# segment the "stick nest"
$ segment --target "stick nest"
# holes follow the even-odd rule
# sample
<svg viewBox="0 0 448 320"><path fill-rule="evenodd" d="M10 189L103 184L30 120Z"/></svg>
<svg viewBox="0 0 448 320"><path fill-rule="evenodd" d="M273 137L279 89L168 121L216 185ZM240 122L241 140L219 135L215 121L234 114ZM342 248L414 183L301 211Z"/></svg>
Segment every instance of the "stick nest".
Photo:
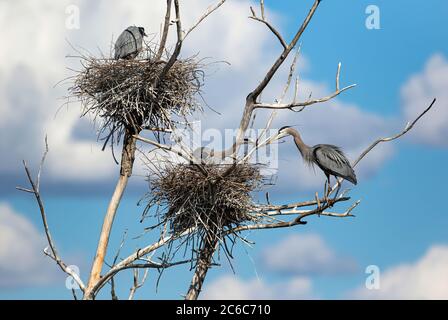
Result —
<svg viewBox="0 0 448 320"><path fill-rule="evenodd" d="M201 64L193 58L176 61L156 87L154 85L166 64L166 61L146 59L126 60L98 59L90 57L81 57L82 68L73 78L73 84L69 89L70 95L81 101L84 109L82 115L93 114L95 119L101 118L99 134L105 133L109 136L116 132L119 136L127 129L141 130L143 128L153 128L164 129L173 127L172 119L173 115L184 119L189 115L198 110L202 110L197 98L200 93L204 78L204 73L201 69Z"/></svg>
<svg viewBox="0 0 448 320"><path fill-rule="evenodd" d="M196 228L196 234L200 235L214 233L216 237L221 238L222 232L227 228L239 225L245 222L254 220L254 216L249 213L254 206L251 193L256 190L262 185L262 177L257 166L245 163L235 165L233 169L228 171L230 165L207 164L202 166L206 173L196 164L176 164L158 173L155 178L150 180L151 184L150 188L148 208L157 204L161 212L163 222L167 222L172 233L177 234L191 228Z"/></svg>

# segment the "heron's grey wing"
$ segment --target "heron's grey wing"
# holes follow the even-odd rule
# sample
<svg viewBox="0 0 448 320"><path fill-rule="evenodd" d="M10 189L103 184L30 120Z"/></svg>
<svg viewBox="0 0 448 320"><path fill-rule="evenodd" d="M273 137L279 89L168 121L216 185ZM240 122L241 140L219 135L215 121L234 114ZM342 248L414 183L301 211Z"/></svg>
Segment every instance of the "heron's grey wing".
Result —
<svg viewBox="0 0 448 320"><path fill-rule="evenodd" d="M143 38L142 34L140 32L139 28L135 26L132 26L127 28L128 32L132 33L134 44L134 53L140 52L142 48Z"/></svg>
<svg viewBox="0 0 448 320"><path fill-rule="evenodd" d="M143 41L143 37L140 32L138 28L132 32L135 38L136 52L140 52L142 49Z"/></svg>
<svg viewBox="0 0 448 320"><path fill-rule="evenodd" d="M332 145L328 145L322 144L313 147L313 152L315 156L318 166L323 170L335 176L341 177L355 184L357 183L356 175L348 160L340 148L336 146Z"/></svg>
<svg viewBox="0 0 448 320"><path fill-rule="evenodd" d="M125 58L126 56L130 54L135 50L134 46L134 41L132 36L129 32L125 30L120 35L117 40L115 44L115 59Z"/></svg>
<svg viewBox="0 0 448 320"><path fill-rule="evenodd" d="M114 58L117 60L122 57L121 46L124 41L123 36L124 38L124 32L122 32L115 42L114 53Z"/></svg>
<svg viewBox="0 0 448 320"><path fill-rule="evenodd" d="M134 34L130 28L128 28L120 34L115 44L115 59L125 58L130 55L137 53L141 48L142 37L138 31Z"/></svg>

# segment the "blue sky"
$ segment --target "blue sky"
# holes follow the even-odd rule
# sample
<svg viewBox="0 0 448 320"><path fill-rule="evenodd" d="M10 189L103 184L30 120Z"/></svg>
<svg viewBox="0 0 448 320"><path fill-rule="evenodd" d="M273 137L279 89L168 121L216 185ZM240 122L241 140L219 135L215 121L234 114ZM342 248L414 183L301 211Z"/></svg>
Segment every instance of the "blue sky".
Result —
<svg viewBox="0 0 448 320"><path fill-rule="evenodd" d="M406 137L374 151L359 169L359 183L349 195L363 202L354 212L355 218L341 219L311 217L308 224L291 229L251 232L248 237L256 243L253 248L239 247L234 262L237 274L233 275L224 258L222 267L212 269L207 277L204 297L232 297L230 293L239 291L242 298L377 298L448 297L448 277L441 270L448 266L448 218L444 203L448 174L443 168L448 159L447 125L448 50L447 29L443 27L448 11L448 2L439 0L421 1L330 1L324 0L302 39L302 61L298 66L305 96L331 92L337 64L342 61L341 85L356 83L358 87L343 94L334 102L311 108L302 114L282 113L275 125L299 124L310 142L340 144L352 158L377 137L398 131L435 97L439 99L435 107ZM65 280L47 259L39 259L41 247L35 246L36 252L29 255L30 269L17 273L5 259L19 255L20 245L7 242L28 237L18 228L13 228L7 217L21 217L16 225L26 224L33 236L42 236L42 227L35 202L30 195L18 193L13 187L26 184L19 160L26 157L35 169L40 157L45 133L49 134L50 158L43 174L42 189L53 235L63 257L80 267L82 277L86 279L96 245L98 232L117 170L109 153L100 153L101 144L96 142L94 128L85 120L78 119L79 108L62 109L62 115L54 116L65 88L53 88L54 83L64 77L64 68L71 63L64 56L71 52L64 39L95 52L97 45L107 52L111 36L131 24L145 25L145 29L156 30L164 7L152 1L70 2L21 0L0 3L0 31L9 21L4 13L26 10L22 21L3 36L14 37L33 30L36 61L23 53L27 40L10 41L0 61L0 113L5 121L0 121L2 163L0 169L0 230L5 231L0 243L0 298L38 299L43 298L70 299L72 294L65 288ZM197 51L206 56L231 61L231 67L223 67L211 76L206 95L209 102L223 113L221 118L208 110L203 122L206 128L227 128L237 125L245 95L263 74L279 51L277 43L265 29L246 19L252 2L227 0L221 11L207 20L185 49L185 55ZM288 143L280 146L279 186L270 193L277 203L305 200L323 188L323 176L308 173ZM139 218L143 209L135 205L147 188L141 177L143 171L138 171L121 205L114 227L110 248L113 256L126 228L131 237L140 234ZM156 273L151 273L146 285L137 293L137 298L178 299L187 289L191 276L188 265L165 271L157 294L155 290ZM313 2L308 1L265 1L269 15L288 40L292 37ZM268 266L269 249L288 240L292 251L285 250L285 262L294 266L294 261L311 261L308 267L322 271L311 273L305 267L289 274ZM80 7L81 29L53 31L52 27L61 25L66 17L65 8L72 3ZM367 265L377 265L381 271L381 290L364 290ZM365 8L372 3L380 9L381 30L367 30ZM210 1L199 0L190 8L185 8L186 25L205 9ZM130 272L119 277L119 296L126 297L132 277ZM49 275L42 280L12 281L9 285L4 278L27 278L23 274L40 273ZM152 238L128 242L123 253L130 252ZM283 79L276 79L264 98L277 94ZM342 261L354 261L354 268L335 268ZM402 279L416 275L424 280L417 284ZM294 250L294 246L314 248L316 250ZM52 32L48 38L41 32ZM138 8L144 2L145 11Z"/></svg>

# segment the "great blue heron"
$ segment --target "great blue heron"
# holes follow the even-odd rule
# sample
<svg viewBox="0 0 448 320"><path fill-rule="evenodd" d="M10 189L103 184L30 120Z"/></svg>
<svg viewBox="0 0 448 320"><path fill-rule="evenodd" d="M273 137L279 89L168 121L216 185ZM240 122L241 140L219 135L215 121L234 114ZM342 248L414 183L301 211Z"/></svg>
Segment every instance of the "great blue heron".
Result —
<svg viewBox="0 0 448 320"><path fill-rule="evenodd" d="M288 126L286 126L279 129L278 135L277 139L289 135L293 136L294 141L302 156L302 157L307 164L316 165L325 173L327 179L325 197L328 197L330 190L330 176L340 177L356 185L357 181L356 175L348 160L340 148L336 146L327 144L319 144L311 147L304 143L298 131ZM338 187L338 192L339 190L340 184Z"/></svg>
<svg viewBox="0 0 448 320"><path fill-rule="evenodd" d="M134 59L142 49L143 37L147 36L143 27L130 26L121 33L117 40L115 44L115 52L114 57L116 60L121 59Z"/></svg>
<svg viewBox="0 0 448 320"><path fill-rule="evenodd" d="M213 155L214 157L214 150L207 147L197 147L193 152L193 156L196 162L197 159L198 161L199 159L202 164L210 164L214 162Z"/></svg>

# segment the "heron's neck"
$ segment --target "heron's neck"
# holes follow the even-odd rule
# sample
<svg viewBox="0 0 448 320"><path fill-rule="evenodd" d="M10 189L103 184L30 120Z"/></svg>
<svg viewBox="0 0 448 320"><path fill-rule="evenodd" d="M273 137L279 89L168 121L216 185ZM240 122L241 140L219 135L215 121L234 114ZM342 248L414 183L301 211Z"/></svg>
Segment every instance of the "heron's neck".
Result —
<svg viewBox="0 0 448 320"><path fill-rule="evenodd" d="M291 132L292 137L293 135L294 141L301 154L304 159L308 161L310 159L311 155L311 147L304 143L299 133L295 130Z"/></svg>

